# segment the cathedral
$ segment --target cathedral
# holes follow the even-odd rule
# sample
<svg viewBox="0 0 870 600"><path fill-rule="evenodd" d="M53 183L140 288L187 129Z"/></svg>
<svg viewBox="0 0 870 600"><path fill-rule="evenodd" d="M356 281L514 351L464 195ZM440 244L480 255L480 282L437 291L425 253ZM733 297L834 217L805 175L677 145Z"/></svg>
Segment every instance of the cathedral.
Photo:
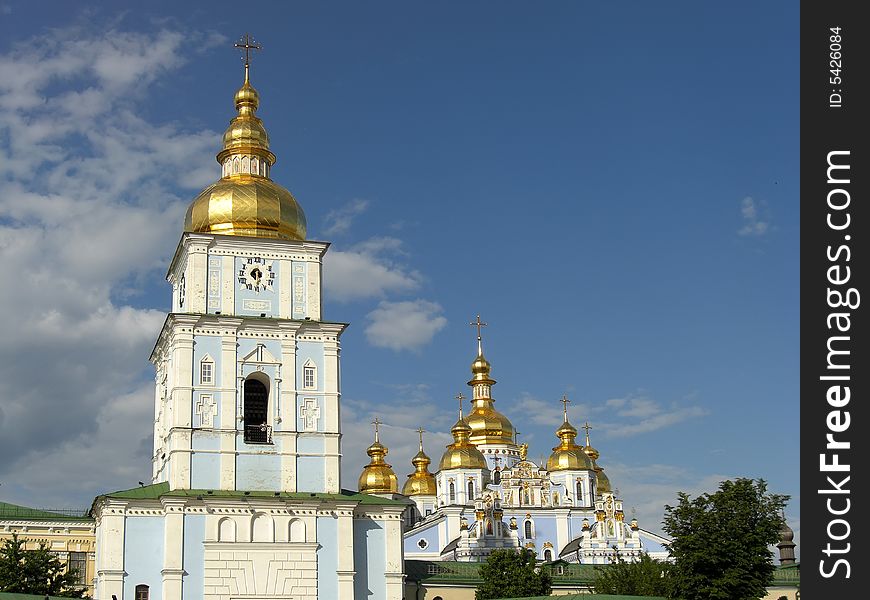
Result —
<svg viewBox="0 0 870 600"><path fill-rule="evenodd" d="M664 556L663 540L625 520L623 502L613 490L586 433L585 444L577 444L578 431L569 421L564 397L564 423L555 431L558 442L545 465L531 462L509 419L494 408L492 369L483 352L478 316L477 355L471 366L471 405L465 415L459 394L459 417L451 430L454 440L444 451L433 474L420 431L420 452L412 459L414 470L400 491L377 427L356 492L341 486L340 339L347 324L324 320L322 313L322 265L329 243L308 240L305 213L289 191L270 178L275 157L263 122L256 116L260 96L251 84L247 59L243 84L234 97L236 113L225 132L217 158L222 176L198 195L188 207L181 237L166 276L172 287L172 306L150 356L155 367L154 432L151 481L135 488L97 496L89 513L95 523L94 596L102 600L222 600L258 598L401 600L404 596L406 558L433 561L481 561L496 548L530 548L541 561L606 563L616 550L627 559L645 551ZM247 37L241 47L247 54L255 47Z"/></svg>
<svg viewBox="0 0 870 600"><path fill-rule="evenodd" d="M423 448L423 429L419 429L419 451L411 461L414 467L398 496L397 476L384 459L387 449L376 436L375 443L367 449L372 462L365 466L359 480L360 492L411 499L414 505L405 513L404 554L407 559L443 561L484 561L493 550L509 548L530 550L543 562L558 560L588 564L608 564L617 552L624 560L632 560L647 552L652 558L667 559L666 539L640 528L636 518L626 524L622 498L618 497L599 462L600 453L590 444L589 425L585 424L585 445L576 444L578 430L568 421L567 397L563 397L563 422L555 432L558 442L544 465L528 460L528 444L517 444L515 429L508 418L495 409L492 391L491 363L483 355L480 316L477 320L477 355L471 365L471 407L464 417L461 402L466 398L459 393L459 418L451 429L454 440L442 454L435 474L429 471L431 460Z"/></svg>

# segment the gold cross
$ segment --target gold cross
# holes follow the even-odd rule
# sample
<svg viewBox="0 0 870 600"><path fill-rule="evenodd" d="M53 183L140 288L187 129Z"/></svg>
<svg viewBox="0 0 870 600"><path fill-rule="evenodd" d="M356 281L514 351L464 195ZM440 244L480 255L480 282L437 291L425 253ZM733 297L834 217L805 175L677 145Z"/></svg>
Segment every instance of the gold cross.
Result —
<svg viewBox="0 0 870 600"><path fill-rule="evenodd" d="M564 419L566 423L568 421L567 416L567 404L571 402L570 401L567 397L567 395L563 394L563 396L561 400L559 400L563 403L563 407Z"/></svg>
<svg viewBox="0 0 870 600"><path fill-rule="evenodd" d="M234 47L243 51L245 58L245 64L246 68L250 65L251 51L254 50L260 51L263 47L257 42L247 33L238 41L234 43Z"/></svg>
<svg viewBox="0 0 870 600"><path fill-rule="evenodd" d="M457 399L459 403L459 416L461 420L462 418L462 402L465 398L465 397L461 392L455 396L455 399Z"/></svg>
<svg viewBox="0 0 870 600"><path fill-rule="evenodd" d="M375 427L375 441L378 442L379 440L379 426L382 424L382 420L381 422L378 417L374 417L376 418L372 421L372 423Z"/></svg>
<svg viewBox="0 0 870 600"><path fill-rule="evenodd" d="M415 431L417 431L419 435L420 451L424 450L423 449L423 434L425 430L421 427L420 427Z"/></svg>
<svg viewBox="0 0 870 600"><path fill-rule="evenodd" d="M477 328L478 354L480 356L482 356L482 343L481 328L487 326L488 324L481 321L480 315L478 314L475 321L468 324Z"/></svg>
<svg viewBox="0 0 870 600"><path fill-rule="evenodd" d="M588 446L590 445L589 436L589 431L592 427L588 424L587 420L582 428L585 429L586 433L586 445Z"/></svg>

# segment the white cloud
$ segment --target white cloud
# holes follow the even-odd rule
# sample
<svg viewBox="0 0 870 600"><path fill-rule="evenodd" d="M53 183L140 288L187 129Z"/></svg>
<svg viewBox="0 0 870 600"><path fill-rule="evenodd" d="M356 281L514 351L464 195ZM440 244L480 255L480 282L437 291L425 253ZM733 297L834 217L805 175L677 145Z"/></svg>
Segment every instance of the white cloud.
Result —
<svg viewBox="0 0 870 600"><path fill-rule="evenodd" d="M390 293L406 293L416 291L421 285L422 277L417 271L410 270L397 262L396 257L402 255L402 241L391 237L374 237L345 250L331 249L324 258L324 288L332 299L345 302L370 298L381 298Z"/></svg>
<svg viewBox="0 0 870 600"><path fill-rule="evenodd" d="M326 225L323 233L328 236L338 235L346 233L350 228L355 218L364 212L369 207L369 201L362 199L354 199L341 207L329 211L325 218Z"/></svg>
<svg viewBox="0 0 870 600"><path fill-rule="evenodd" d="M738 230L738 234L742 236L761 236L768 232L769 228L769 221L766 217L762 218L759 214L759 208L766 212L766 204L762 201L758 207L755 201L752 197L746 196L741 203L741 213L743 220L743 226Z"/></svg>
<svg viewBox="0 0 870 600"><path fill-rule="evenodd" d="M429 343L437 332L446 326L447 320L442 314L442 308L439 304L426 300L418 299L411 301L389 302L384 300L371 312L367 315L368 323L365 329L367 339L373 346L397 350L415 350Z"/></svg>
<svg viewBox="0 0 870 600"><path fill-rule="evenodd" d="M118 478L122 487L149 477L150 434L153 408L150 365L146 361L166 314L162 311L135 308L117 300L128 295L128 282L157 279L161 274L180 234L185 206L199 188L220 176L212 158L220 140L214 131L189 131L177 122L155 124L138 116L151 91L149 85L180 66L186 54L177 51L191 35L207 48L221 38L164 30L149 34L109 30L97 34L69 27L23 41L0 59L0 280L4 281L0 312L5 316L0 348L0 471L6 496L14 485L41 492L31 495L46 503L57 490L58 502L82 502ZM93 472L93 456L112 455L107 468ZM57 489L57 481L72 482L65 491Z"/></svg>

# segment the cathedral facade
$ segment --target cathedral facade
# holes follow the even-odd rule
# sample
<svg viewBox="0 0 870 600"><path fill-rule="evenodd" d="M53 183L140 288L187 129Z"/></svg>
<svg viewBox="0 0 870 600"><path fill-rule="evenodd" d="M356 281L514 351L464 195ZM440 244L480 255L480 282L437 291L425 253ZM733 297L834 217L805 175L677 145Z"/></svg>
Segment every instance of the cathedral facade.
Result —
<svg viewBox="0 0 870 600"><path fill-rule="evenodd" d="M471 406L466 417L462 411L463 394L456 396L460 403L459 418L450 430L455 441L447 446L434 473L429 470L431 460L424 452L421 428L419 452L411 459L414 469L401 490L414 504L406 514L403 551L408 559L443 561L484 561L493 550L508 548L531 550L544 563L559 560L588 564L609 564L617 554L625 560L635 560L644 552L655 558L668 559L667 539L642 529L634 517L626 523L623 499L619 498L598 460L601 455L590 443L588 422L585 427L585 445L576 444L578 430L568 421L567 397L563 397L563 422L555 432L558 442L544 465L527 459L528 444L517 444L515 429L509 419L494 408L490 362L484 357L478 317L477 355L471 366ZM359 489L367 493L386 494L398 492L395 474L383 459L387 449L377 440L368 452L373 459L360 476Z"/></svg>
<svg viewBox="0 0 870 600"><path fill-rule="evenodd" d="M306 216L292 194L269 177L275 161L263 123L256 115L260 97L250 83L246 62L244 83L235 96L236 115L228 125L217 157L222 176L189 205L182 235L166 276L172 287L172 307L150 357L155 367L153 470L150 484L97 497L91 510L96 525L95 596L101 600L226 600L241 598L347 599L400 600L403 596L402 520L408 500L355 493L340 487L340 338L346 324L323 320L321 312L322 262L328 243L306 240Z"/></svg>

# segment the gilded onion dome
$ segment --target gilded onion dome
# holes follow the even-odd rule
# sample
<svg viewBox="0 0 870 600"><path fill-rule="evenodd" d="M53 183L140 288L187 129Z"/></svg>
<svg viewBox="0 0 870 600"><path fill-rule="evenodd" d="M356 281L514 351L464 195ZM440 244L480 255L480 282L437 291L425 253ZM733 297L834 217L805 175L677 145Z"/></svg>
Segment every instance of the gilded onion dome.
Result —
<svg viewBox="0 0 870 600"><path fill-rule="evenodd" d="M358 481L359 491L366 493L397 493L397 477L389 464L385 462L384 458L389 449L380 443L378 428L380 422L375 418L375 441L367 450L367 454L371 459L369 464L364 467Z"/></svg>
<svg viewBox="0 0 870 600"><path fill-rule="evenodd" d="M447 450L443 453L439 466L439 470L466 468L464 469L486 469L487 467L484 456L470 440L472 429L464 419L460 409L460 417L451 429L454 439L454 443L447 446Z"/></svg>
<svg viewBox="0 0 870 600"><path fill-rule="evenodd" d="M562 401L564 406L563 411L564 419L562 424L555 433L560 440L560 444L556 446L547 461L546 467L549 472L569 470L594 470L594 463L584 452L582 447L576 444L575 439L578 431L569 423L567 415L567 398L563 397Z"/></svg>
<svg viewBox="0 0 870 600"><path fill-rule="evenodd" d="M480 333L480 327L484 325L477 316L477 322L472 324L478 326L478 353L471 366L472 377L468 384L472 389L472 407L466 420L472 431L470 439L474 444L504 444L515 445L514 427L507 417L494 409L491 388L497 382L491 378L491 365L482 353L482 339Z"/></svg>
<svg viewBox="0 0 870 600"><path fill-rule="evenodd" d="M418 430L420 437L420 443L418 452L411 461L415 468L415 472L409 475L403 487L402 493L407 496L424 495L436 495L436 481L434 475L428 471L428 466L431 462L430 458L423 452L422 435L422 429Z"/></svg>
<svg viewBox="0 0 870 600"><path fill-rule="evenodd" d="M587 421L584 426L585 432L585 445L583 449L584 453L589 457L592 462L596 475L596 488L598 493L612 492L611 485L609 479L602 468L596 462L600 454L591 444L589 434L591 428Z"/></svg>
<svg viewBox="0 0 870 600"><path fill-rule="evenodd" d="M305 240L307 227L304 212L290 192L270 179L270 171L277 158L269 149L269 137L261 121L255 114L259 104L259 95L249 82L249 65L245 64L245 82L235 95L235 106L238 114L231 121L223 137L223 147L216 157L222 169L222 178L202 191L189 207L186 213L184 231L189 232L296 240Z"/></svg>

